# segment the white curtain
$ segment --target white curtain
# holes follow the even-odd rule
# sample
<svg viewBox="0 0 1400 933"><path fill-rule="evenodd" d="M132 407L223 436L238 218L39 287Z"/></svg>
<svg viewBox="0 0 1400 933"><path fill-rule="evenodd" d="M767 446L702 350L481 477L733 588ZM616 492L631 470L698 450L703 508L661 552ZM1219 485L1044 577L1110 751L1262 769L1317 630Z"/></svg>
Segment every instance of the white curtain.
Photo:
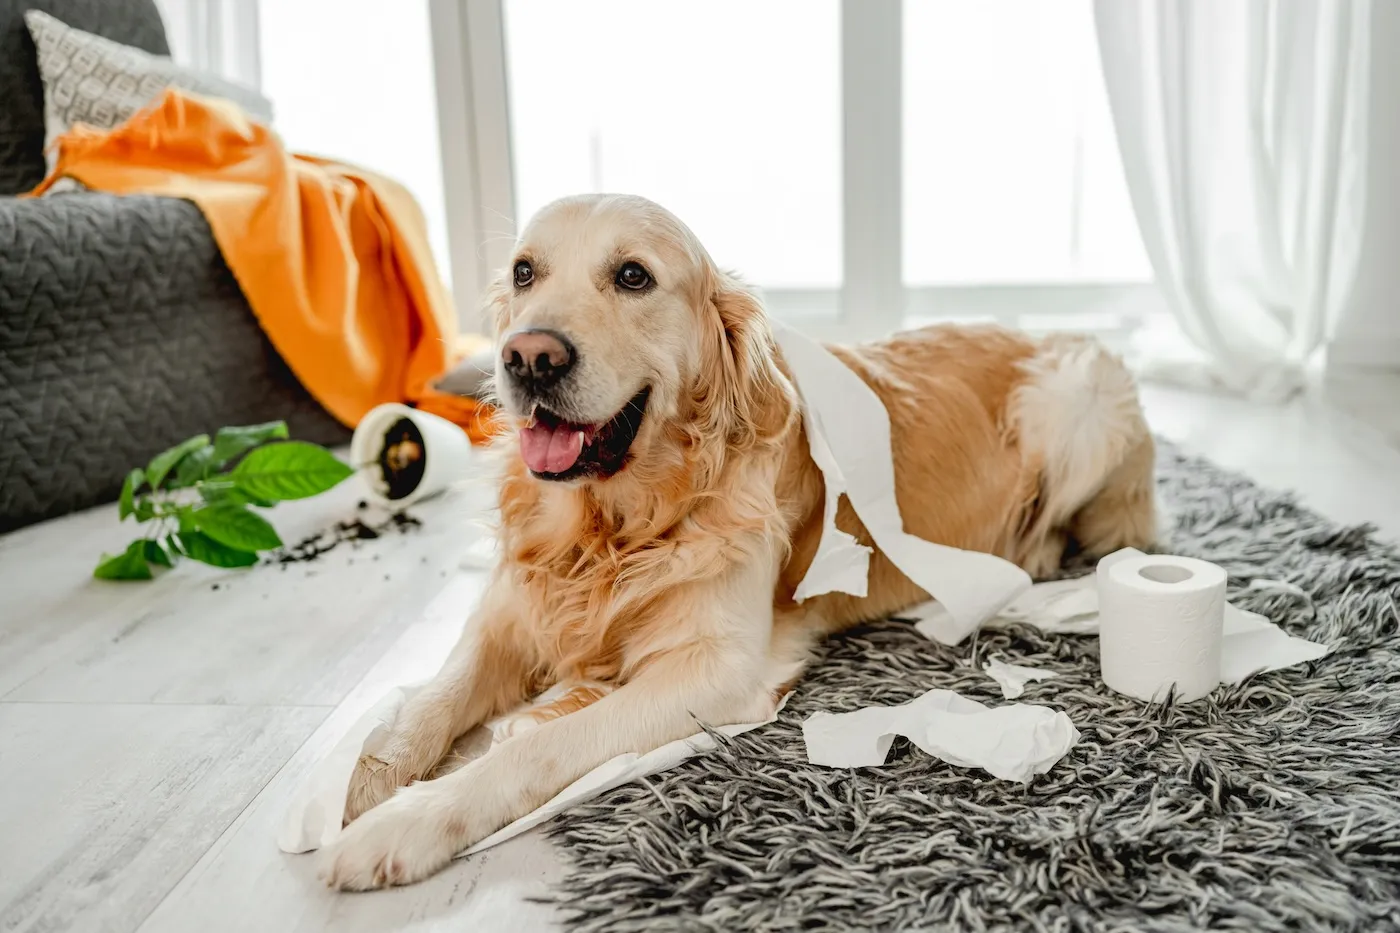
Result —
<svg viewBox="0 0 1400 933"><path fill-rule="evenodd" d="M1304 370L1330 334L1354 280L1364 218L1370 0L1096 0L1096 24L1105 79L1132 201L1159 285L1194 354L1174 356L1163 343L1149 340L1139 361L1145 376L1219 387L1259 399L1284 400L1303 386Z"/></svg>
<svg viewBox="0 0 1400 933"><path fill-rule="evenodd" d="M259 0L155 0L164 22L172 56L179 64L218 75L255 89L260 88L259 33Z"/></svg>

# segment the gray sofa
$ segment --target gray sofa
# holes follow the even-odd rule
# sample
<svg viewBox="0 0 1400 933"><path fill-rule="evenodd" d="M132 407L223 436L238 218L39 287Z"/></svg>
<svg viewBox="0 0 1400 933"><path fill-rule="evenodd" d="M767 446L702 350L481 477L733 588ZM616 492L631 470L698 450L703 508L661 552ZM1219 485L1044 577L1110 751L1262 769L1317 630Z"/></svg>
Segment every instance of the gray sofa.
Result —
<svg viewBox="0 0 1400 933"><path fill-rule="evenodd" d="M178 440L225 425L287 419L293 437L329 444L345 441L349 433L309 396L262 333L196 206L183 200L80 192L33 199L13 198L43 180L43 98L33 45L22 19L25 9L41 9L77 28L155 53L168 54L165 32L153 0L0 0L0 532L115 499L126 471Z"/></svg>

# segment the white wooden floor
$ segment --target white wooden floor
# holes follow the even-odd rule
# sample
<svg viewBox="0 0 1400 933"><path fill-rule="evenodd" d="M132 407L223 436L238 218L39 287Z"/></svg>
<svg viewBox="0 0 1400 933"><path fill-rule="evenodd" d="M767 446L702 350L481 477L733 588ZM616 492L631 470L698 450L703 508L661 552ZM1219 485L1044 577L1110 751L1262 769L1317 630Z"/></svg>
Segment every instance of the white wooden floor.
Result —
<svg viewBox="0 0 1400 933"><path fill-rule="evenodd" d="M430 674L450 644L480 581L455 571L477 533L470 522L483 492L466 490L418 508L424 528L330 553L317 563L231 574L189 565L152 584L107 584L88 577L98 553L123 546L132 526L117 527L110 507L0 537L0 929L8 931L220 931L537 930L552 927L552 913L526 899L544 893L562 871L560 855L536 832L452 867L423 885L368 895L332 895L316 884L313 857L282 855L273 840L289 794L312 764L355 717L389 687ZM1148 412L1156 430L1270 485L1297 488L1312 506L1345 521L1375 521L1389 536L1400 536L1400 454L1386 434L1319 400L1271 409L1233 400L1148 388ZM274 518L286 539L354 514L358 491L347 487L321 499L285 507ZM425 617L423 610L451 579L454 610Z"/></svg>

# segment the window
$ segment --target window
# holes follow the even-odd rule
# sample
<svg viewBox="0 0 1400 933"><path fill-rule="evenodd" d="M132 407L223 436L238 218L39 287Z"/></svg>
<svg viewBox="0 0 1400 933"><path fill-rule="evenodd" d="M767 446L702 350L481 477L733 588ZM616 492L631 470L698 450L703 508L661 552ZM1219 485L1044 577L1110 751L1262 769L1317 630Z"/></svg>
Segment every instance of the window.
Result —
<svg viewBox="0 0 1400 933"><path fill-rule="evenodd" d="M657 3L644 0L430 0L437 48L442 126L461 124L446 151L455 266L480 281L504 260L510 233L556 196L583 191L629 191L659 200L692 226L719 262L764 287L770 307L821 337L863 337L934 319L991 319L1030 329L1124 330L1159 303L1128 198L1099 69L1091 0L907 0L718 0Z"/></svg>
<svg viewBox="0 0 1400 933"><path fill-rule="evenodd" d="M258 78L277 109L276 125L291 148L358 163L405 183L422 205L443 276L452 281L465 324L475 326L478 296L506 259L519 225L555 197L588 190L644 194L673 210L694 229L718 262L764 288L770 309L819 336L856 339L931 320L996 320L1031 330L1068 328L1123 332L1160 305L1129 201L1100 72L1091 0L463 0L260 0L161 0L179 53L234 76Z"/></svg>
<svg viewBox="0 0 1400 933"><path fill-rule="evenodd" d="M1088 1L1046 3L1041 0L908 0L903 7L903 281L911 286L1147 281L1151 274L1134 219L1117 151L1096 49L1092 11Z"/></svg>
<svg viewBox="0 0 1400 933"><path fill-rule="evenodd" d="M521 223L554 198L586 191L626 192L646 196L674 211L698 234L718 263L773 288L837 288L841 281L841 135L838 8L836 0L711 0L703 4L623 0L506 0L504 30L516 214Z"/></svg>
<svg viewBox="0 0 1400 933"><path fill-rule="evenodd" d="M364 167L400 182L413 194L424 212L430 242L442 276L450 282L447 212L439 138L434 69L427 0L399 0L392 4L377 0L264 0L258 5L258 37L262 93L274 102L274 125L292 151L319 155Z"/></svg>

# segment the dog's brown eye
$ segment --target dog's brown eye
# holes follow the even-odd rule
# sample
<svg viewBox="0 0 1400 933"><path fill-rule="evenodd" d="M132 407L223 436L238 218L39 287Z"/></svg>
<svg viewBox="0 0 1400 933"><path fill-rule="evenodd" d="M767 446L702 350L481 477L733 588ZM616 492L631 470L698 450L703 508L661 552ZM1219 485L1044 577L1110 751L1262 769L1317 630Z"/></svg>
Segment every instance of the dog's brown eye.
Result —
<svg viewBox="0 0 1400 933"><path fill-rule="evenodd" d="M641 265L635 262L627 262L620 267L616 277L616 283L630 290L641 290L647 288L652 282L651 276Z"/></svg>
<svg viewBox="0 0 1400 933"><path fill-rule="evenodd" d="M516 263L513 270L513 275L514 283L517 288L523 288L528 286L533 281L534 273L533 269L530 263L524 259Z"/></svg>

